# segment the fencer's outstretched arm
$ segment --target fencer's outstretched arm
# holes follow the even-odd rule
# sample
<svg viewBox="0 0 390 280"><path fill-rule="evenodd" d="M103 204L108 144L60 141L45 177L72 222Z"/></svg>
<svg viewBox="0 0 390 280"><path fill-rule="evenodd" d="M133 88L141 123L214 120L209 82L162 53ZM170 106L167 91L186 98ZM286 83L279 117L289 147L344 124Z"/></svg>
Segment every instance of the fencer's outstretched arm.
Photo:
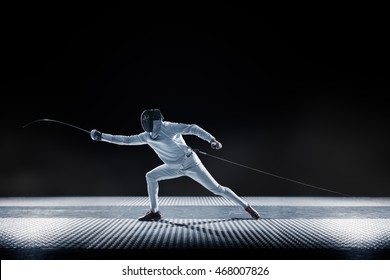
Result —
<svg viewBox="0 0 390 280"><path fill-rule="evenodd" d="M101 141L119 145L140 145L145 144L147 143L145 139L145 137L146 133L142 133L135 135L125 136L127 135L114 135L106 133L102 133L99 131L95 129L93 129L90 133L92 140L97 141Z"/></svg>
<svg viewBox="0 0 390 280"><path fill-rule="evenodd" d="M222 148L222 144L218 141L217 141L215 137L205 130L197 125L193 124L186 124L178 123L164 122L164 126L162 129L162 133L168 134L172 133L172 135L178 134L189 135L194 135L210 143L212 149L218 150ZM149 135L145 132L135 135L128 136L120 135L113 135L105 133L102 133L94 128L90 133L91 138L95 141L102 141L115 144L124 145L139 145L146 144L148 140L147 135Z"/></svg>

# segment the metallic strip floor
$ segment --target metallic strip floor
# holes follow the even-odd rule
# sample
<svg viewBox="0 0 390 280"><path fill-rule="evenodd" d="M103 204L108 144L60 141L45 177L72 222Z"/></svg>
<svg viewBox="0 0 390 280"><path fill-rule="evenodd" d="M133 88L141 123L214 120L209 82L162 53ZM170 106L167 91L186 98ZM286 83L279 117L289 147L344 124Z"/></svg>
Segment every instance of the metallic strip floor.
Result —
<svg viewBox="0 0 390 280"><path fill-rule="evenodd" d="M163 214L163 220L156 222L141 222L136 219L148 209L148 197L60 197L0 198L0 252L2 259L71 258L110 258L118 259L151 256L165 258L175 257L192 258L199 253L204 257L227 258L248 258L248 253L262 259L266 258L299 259L303 258L372 259L388 259L390 251L390 198L295 197L245 197L261 215L261 219L253 221L243 209L220 197L215 196L209 197L160 197L160 209Z"/></svg>

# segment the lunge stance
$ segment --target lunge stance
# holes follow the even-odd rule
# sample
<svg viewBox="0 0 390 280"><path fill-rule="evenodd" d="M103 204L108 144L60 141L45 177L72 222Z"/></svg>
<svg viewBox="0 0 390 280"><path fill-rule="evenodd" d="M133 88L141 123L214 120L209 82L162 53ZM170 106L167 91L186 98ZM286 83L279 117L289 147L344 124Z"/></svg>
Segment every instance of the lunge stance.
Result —
<svg viewBox="0 0 390 280"><path fill-rule="evenodd" d="M183 135L194 135L210 143L212 148L218 150L222 148L222 144L211 134L195 124L188 124L166 121L165 120L159 109L147 109L142 112L141 117L141 124L144 131L138 134L129 136L106 134L94 129L90 133L92 139L96 141L101 141L121 145L149 145L156 153L163 163L163 164L146 173L146 178L148 194L150 203L150 209L145 215L139 218L140 221L159 221L162 217L159 208L158 199L159 181L176 178L183 176L188 176L216 195L219 195L241 206L255 219L260 219L259 215L255 209L235 193L228 187L220 185L212 176L205 167L195 152L188 146L183 138Z"/></svg>

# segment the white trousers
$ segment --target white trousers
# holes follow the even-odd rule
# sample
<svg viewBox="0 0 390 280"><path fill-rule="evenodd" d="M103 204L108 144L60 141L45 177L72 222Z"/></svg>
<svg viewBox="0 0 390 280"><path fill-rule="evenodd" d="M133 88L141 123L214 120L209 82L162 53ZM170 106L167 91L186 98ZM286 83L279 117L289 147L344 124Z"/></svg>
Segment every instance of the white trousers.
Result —
<svg viewBox="0 0 390 280"><path fill-rule="evenodd" d="M221 185L215 180L204 166L195 152L191 152L193 153L185 159L180 166L174 167L163 164L148 172L146 175L147 186L151 210L155 212L159 211L158 199L159 181L176 178L183 176L188 176L216 195L219 195L243 207L245 207L249 204L242 199L229 188Z"/></svg>

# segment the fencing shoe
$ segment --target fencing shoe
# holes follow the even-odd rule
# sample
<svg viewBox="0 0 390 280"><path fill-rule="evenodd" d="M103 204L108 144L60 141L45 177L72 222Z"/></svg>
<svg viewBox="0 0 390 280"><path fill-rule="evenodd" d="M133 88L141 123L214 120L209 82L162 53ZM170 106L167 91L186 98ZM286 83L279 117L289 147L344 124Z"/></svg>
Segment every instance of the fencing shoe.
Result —
<svg viewBox="0 0 390 280"><path fill-rule="evenodd" d="M143 216L138 218L139 221L157 221L161 219L162 217L160 211L154 212L150 210Z"/></svg>
<svg viewBox="0 0 390 280"><path fill-rule="evenodd" d="M246 212L247 211L250 214L253 219L259 219L260 217L257 211L254 209L248 204L248 206L244 208Z"/></svg>

